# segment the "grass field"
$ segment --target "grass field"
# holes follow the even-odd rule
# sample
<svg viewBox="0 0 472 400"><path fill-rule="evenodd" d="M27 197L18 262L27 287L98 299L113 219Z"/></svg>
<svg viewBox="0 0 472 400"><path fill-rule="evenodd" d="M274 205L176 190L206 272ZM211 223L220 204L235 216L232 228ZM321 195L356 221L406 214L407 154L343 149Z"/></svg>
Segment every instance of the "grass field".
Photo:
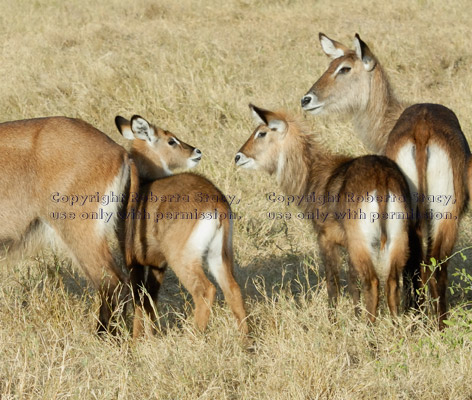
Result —
<svg viewBox="0 0 472 400"><path fill-rule="evenodd" d="M471 267L472 251L465 250L466 262L458 254L450 265L450 275L464 269L462 276L452 276L450 328L439 333L427 316L403 315L395 326L384 305L376 325L355 319L349 296L342 297L335 324L329 321L324 273L312 229L304 220L269 221L267 211L297 211L266 200L266 193L280 191L271 177L234 168L234 155L253 129L248 102L267 108L284 108L300 114L300 99L329 64L317 40L319 31L350 46L357 31L383 63L398 97L409 102L440 102L455 111L467 137L472 144L472 113L470 103L472 82L471 5L469 1L400 0L393 3L363 1L240 0L124 1L0 0L1 63L0 102L3 121L57 115L83 118L125 146L113 123L115 115L139 114L202 150L204 156L196 171L210 178L223 192L240 200L232 209L241 217L235 225L236 274L246 299L253 344L248 348L239 338L229 309L220 300L213 310L209 328L203 335L193 329L190 298L170 271L159 301L161 333L133 344L125 331L119 344L110 338L100 339L95 334L98 299L81 274L68 261L47 251L18 265L0 270L0 399L407 399L472 399L472 314L467 310L472 299ZM357 155L367 152L355 137L350 122L334 116L319 118L303 116L329 150ZM457 250L471 245L472 222L470 211L463 220Z"/></svg>

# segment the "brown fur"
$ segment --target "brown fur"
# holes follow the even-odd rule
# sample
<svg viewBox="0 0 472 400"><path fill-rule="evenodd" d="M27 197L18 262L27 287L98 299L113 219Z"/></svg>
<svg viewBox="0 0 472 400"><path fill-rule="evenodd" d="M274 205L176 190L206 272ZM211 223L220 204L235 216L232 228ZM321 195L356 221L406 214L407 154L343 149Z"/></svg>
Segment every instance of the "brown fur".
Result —
<svg viewBox="0 0 472 400"><path fill-rule="evenodd" d="M459 223L466 209L469 197L467 168L470 162L470 150L455 114L444 106L433 104L417 104L406 109L400 117L389 136L386 148L386 155L395 160L399 150L404 143L411 141L415 143L418 178L418 193L428 193L428 184L425 171L429 163L434 163L435 159L429 159L429 149L432 144L438 145L448 154L453 177L454 195L455 202L452 207L452 219L442 219L434 232L430 221L423 219L417 221L417 232L420 239L424 236L427 242L426 257L426 264L432 257L439 262L452 254L454 245L458 234ZM440 329L445 327L443 322L447 317L447 262L443 262L434 273L427 267L421 269L422 284L429 283L432 298L437 300L436 308L439 318ZM421 216L425 214L424 203L419 202L418 207Z"/></svg>
<svg viewBox="0 0 472 400"><path fill-rule="evenodd" d="M339 195L339 200L318 204L312 201L302 203L301 209L306 213L328 213L329 217L325 221L321 218L313 218L313 225L318 234L318 242L325 267L330 304L335 305L339 290L339 246L346 248L349 254L350 263L356 273L350 272L351 282L358 274L362 280L367 310L371 321L375 320L378 302L378 294L379 280L370 251L371 242L374 238L365 238L358 218L335 218L335 214L366 207L366 202L347 202L346 194L364 195L368 192L383 196L389 193L404 197L406 201L397 205L405 213L409 208L409 195L407 183L395 163L385 157L377 156L367 156L356 158L330 154L317 143L313 137L304 133L297 122L282 113L274 113L251 106L252 110L261 118L260 124L236 155L236 163L251 168L264 170L272 174L276 174L282 190L288 195L307 196L313 193L317 195ZM397 315L399 302L398 289L398 280L406 261L409 250L408 239L409 220L404 219L401 223L401 228L396 237L387 237L387 229L391 223L388 219L381 224L381 235L373 246L377 251L388 245L392 256L390 264L381 266L387 272L386 281L386 289L389 308L393 315ZM388 202L378 202L379 213L386 209ZM353 290L356 304L360 295ZM261 132L266 134L261 137Z"/></svg>
<svg viewBox="0 0 472 400"><path fill-rule="evenodd" d="M432 104L419 104L406 108L393 96L388 79L379 62L364 42L356 35L359 51L348 50L343 46L344 55L333 60L328 69L311 88L306 96L315 96L320 103L325 102L326 106L320 111L352 113L356 131L367 147L398 162L400 167L410 181L411 193L428 194L427 168L431 165L438 165L440 159L436 153L429 154L432 146L438 146L447 156L453 175L455 203L452 210L453 219L443 219L436 230L432 231L430 223L425 219L419 220L416 228L419 238L411 238L414 242L424 237L427 244L425 260L428 264L431 257L442 260L451 255L458 232L458 225L467 205L471 186L467 170L470 163L470 150L455 114L444 106ZM447 285L447 263L443 263L432 277L428 268L421 269L422 285L429 281L433 298L438 300L437 308L440 328L445 327L443 322L447 317L446 289ZM413 145L416 172L405 168L400 157L401 150L404 145ZM342 62L353 68L344 76L332 74ZM363 65L363 60L373 60L374 68L368 72ZM411 183L413 174L418 176L418 187ZM419 204L420 216L425 214L424 204ZM331 40L320 33L320 40ZM420 253L417 258L424 258ZM305 104L305 108L311 107Z"/></svg>
<svg viewBox="0 0 472 400"><path fill-rule="evenodd" d="M224 196L210 181L199 175L188 173L165 177L175 169L188 167L188 159L194 157L194 148L179 140L180 148L160 146L160 159L167 167L157 163L152 166L153 178L159 178L140 187L139 196L134 202L132 212L128 217L134 224L134 241L132 246L126 250L128 267L131 272L131 282L135 299L135 314L133 330L133 338L141 337L144 329L143 318L145 314L155 321L157 317L155 310L159 288L162 283L167 265L172 268L183 285L192 295L195 305L195 322L198 329L202 330L206 328L216 292L214 285L205 276L202 266L206 260L233 312L242 333L247 333L246 313L240 289L233 275L232 223L231 210ZM205 238L192 236L199 227L202 215L208 217L204 220L215 221L213 234L215 238L221 228L222 243L219 247L213 239L205 242ZM177 139L169 132L165 132L166 137L158 139L164 144L168 143L169 135ZM156 219L158 215L163 217Z"/></svg>
<svg viewBox="0 0 472 400"><path fill-rule="evenodd" d="M120 283L128 283L128 274L122 271L115 261L107 237L111 234L117 235L122 250L133 247L133 222L120 217L124 206L129 211L132 205L128 200L131 194L138 192L139 182L137 166L143 168L139 173L143 179L152 178L152 162L156 160L161 163L155 147L162 153L162 143L153 136L134 140L131 152L133 159L128 155L127 151L104 134L84 121L62 117L51 117L2 123L0 127L0 147L2 151L0 183L0 240L1 250L6 261L11 262L20 256L34 252L37 248L50 244L62 247L81 268L99 292L102 301L99 319L99 331L114 330L110 320L114 313L119 318L117 304L126 294L126 288L119 288ZM79 205L61 201L62 196L86 196L97 196ZM96 216L101 211L109 212L111 216L107 223L103 218L84 219L80 216ZM165 138L167 143L172 134L153 126L156 136ZM143 119L135 115L130 122L119 117L121 123L127 126L133 139L131 123ZM116 195L108 206L100 204L104 195ZM125 253L125 258L129 259L132 255ZM174 145L177 152L182 146ZM62 218L53 218L54 213Z"/></svg>
<svg viewBox="0 0 472 400"><path fill-rule="evenodd" d="M81 219L80 215L98 212L102 205L97 201L76 205L54 201L53 195L57 193L61 196L108 194L109 189L124 194L131 180L131 186L138 180L127 152L101 132L84 121L62 117L53 117L11 122L0 124L1 173L0 178L0 243L7 261L12 261L18 256L29 253L46 244L57 244L66 249L72 258L81 268L100 293L102 304L100 309L99 330L108 329L111 316L116 310L119 295L118 285L128 280L113 258L106 236L122 223L115 213L109 223L96 219ZM51 213L63 213L64 219L54 219ZM70 213L75 213L74 219Z"/></svg>

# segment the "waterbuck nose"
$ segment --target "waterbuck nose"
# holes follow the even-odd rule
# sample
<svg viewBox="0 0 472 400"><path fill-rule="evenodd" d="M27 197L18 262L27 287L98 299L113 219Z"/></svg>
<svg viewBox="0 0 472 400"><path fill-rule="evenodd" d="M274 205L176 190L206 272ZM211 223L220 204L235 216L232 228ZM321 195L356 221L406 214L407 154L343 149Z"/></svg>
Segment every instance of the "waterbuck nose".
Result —
<svg viewBox="0 0 472 400"><path fill-rule="evenodd" d="M307 106L310 102L311 100L311 96L307 95L303 97L301 101L301 106L303 107Z"/></svg>
<svg viewBox="0 0 472 400"><path fill-rule="evenodd" d="M238 162L240 159L241 158L239 154L237 154L235 158L235 163L239 163Z"/></svg>
<svg viewBox="0 0 472 400"><path fill-rule="evenodd" d="M200 149L197 148L193 151L197 154L201 154L201 153Z"/></svg>

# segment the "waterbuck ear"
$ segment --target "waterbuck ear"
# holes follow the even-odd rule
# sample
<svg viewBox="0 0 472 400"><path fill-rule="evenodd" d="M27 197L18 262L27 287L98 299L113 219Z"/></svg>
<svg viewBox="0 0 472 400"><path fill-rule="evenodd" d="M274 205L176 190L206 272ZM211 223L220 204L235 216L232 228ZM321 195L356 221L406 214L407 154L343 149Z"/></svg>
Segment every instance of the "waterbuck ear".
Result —
<svg viewBox="0 0 472 400"><path fill-rule="evenodd" d="M131 129L134 136L136 138L147 141L151 143L157 141L157 137L152 126L145 119L138 115L134 115L131 119L130 124L131 122Z"/></svg>
<svg viewBox="0 0 472 400"><path fill-rule="evenodd" d="M319 38L322 48L326 55L334 59L344 56L348 49L347 47L340 43L331 39L324 34L320 32L319 34Z"/></svg>
<svg viewBox="0 0 472 400"><path fill-rule="evenodd" d="M376 64L376 60L375 57L366 44L361 40L359 35L356 32L354 40L354 45L357 57L362 60L364 67L366 71L372 71Z"/></svg>
<svg viewBox="0 0 472 400"><path fill-rule="evenodd" d="M287 125L285 121L281 119L279 115L271 111L257 107L252 104L249 104L250 109L254 119L258 125L266 125L270 129L281 133L285 132Z"/></svg>
<svg viewBox="0 0 472 400"><path fill-rule="evenodd" d="M261 124L266 125L268 124L268 120L267 117L270 112L270 111L257 107L254 105L250 103L249 105L250 111L251 109L251 114L256 124L261 125Z"/></svg>
<svg viewBox="0 0 472 400"><path fill-rule="evenodd" d="M130 121L120 116L116 116L115 119L115 123L119 131L126 139L130 140L134 140L134 136L132 131L131 129L131 125Z"/></svg>
<svg viewBox="0 0 472 400"><path fill-rule="evenodd" d="M268 126L272 131L276 131L280 133L284 133L286 131L287 125L285 121L276 119L273 119L269 121Z"/></svg>

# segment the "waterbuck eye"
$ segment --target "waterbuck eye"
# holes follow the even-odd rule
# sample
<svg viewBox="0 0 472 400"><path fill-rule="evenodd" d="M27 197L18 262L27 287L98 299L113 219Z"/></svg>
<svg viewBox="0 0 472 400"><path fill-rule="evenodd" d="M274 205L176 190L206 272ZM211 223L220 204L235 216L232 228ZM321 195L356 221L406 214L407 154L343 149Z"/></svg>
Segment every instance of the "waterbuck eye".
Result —
<svg viewBox="0 0 472 400"><path fill-rule="evenodd" d="M170 139L168 142L169 145L173 146L177 143L174 139Z"/></svg>
<svg viewBox="0 0 472 400"><path fill-rule="evenodd" d="M338 74L344 74L348 73L351 69L351 67L345 67L341 68L338 72Z"/></svg>
<svg viewBox="0 0 472 400"><path fill-rule="evenodd" d="M259 131L257 135L258 138L261 138L266 136L267 132L263 131Z"/></svg>

